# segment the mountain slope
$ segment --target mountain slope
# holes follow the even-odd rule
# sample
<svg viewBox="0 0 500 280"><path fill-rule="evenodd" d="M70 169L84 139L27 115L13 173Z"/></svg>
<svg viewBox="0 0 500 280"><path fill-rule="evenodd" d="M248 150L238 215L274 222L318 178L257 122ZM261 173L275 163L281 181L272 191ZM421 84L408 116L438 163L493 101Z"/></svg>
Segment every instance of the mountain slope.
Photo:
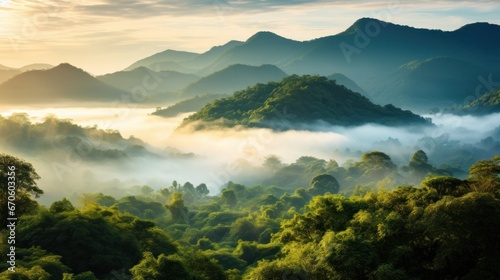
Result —
<svg viewBox="0 0 500 280"><path fill-rule="evenodd" d="M266 64L273 64L279 67L285 65L287 61L300 55L303 49L308 44L305 43L285 38L271 32L261 31L251 37L243 43L228 50L215 61L200 72L207 74L215 72L234 64L243 64L255 66Z"/></svg>
<svg viewBox="0 0 500 280"><path fill-rule="evenodd" d="M389 105L383 107L373 104L365 97L358 93L353 92L324 77L314 76L294 76L286 77L280 82L272 82L265 84L260 84L235 93L230 97L214 101L186 119L180 126L185 127L191 124L197 129L215 126L230 127L240 125L247 127L267 127L279 130L296 129L325 129L324 124L344 126L352 126L373 123L394 126L421 125L431 125L428 121L408 111L404 111ZM319 125L323 123L323 128Z"/></svg>
<svg viewBox="0 0 500 280"><path fill-rule="evenodd" d="M500 113L500 89L492 91L481 96L473 100L462 106L456 107L450 110L450 112L455 114L462 115L482 115L494 113Z"/></svg>
<svg viewBox="0 0 500 280"><path fill-rule="evenodd" d="M453 31L432 30L400 25L369 18L363 18L358 20L343 32L333 35L301 42L288 39L271 32L258 32L244 42L232 42L186 60L169 61L159 68L178 69L203 76L212 74L234 64L258 65L269 64L275 65L287 73L301 75L306 74L329 75L333 73L340 73L352 79L371 96L372 100L380 104L390 103L393 96L397 99L395 103L406 108L426 111L435 106L435 97L445 107L457 102L463 97L465 88L470 89L470 83L480 75L500 72L500 57L497 52L500 41L500 25L484 23L472 23ZM440 72L439 79L412 78L412 73L404 73L400 67L413 61L425 62L430 65L437 62L427 60L441 57L462 61L463 65L456 69L452 67L452 72L462 68L468 63L476 66L465 71L457 71L455 75L446 76L446 72ZM414 87L413 84L425 84L425 94L416 91L420 86ZM401 75L409 86L402 85L403 81L398 82L393 76ZM421 95L419 107L411 98ZM205 55L211 59L201 59ZM455 90L456 96L450 97ZM465 87L456 86L465 84Z"/></svg>
<svg viewBox="0 0 500 280"><path fill-rule="evenodd" d="M240 45L244 42L233 40L225 44L220 46L213 47L208 51L199 55L188 61L182 62L182 65L189 68L202 70L202 68L206 67L215 61L226 52L231 49ZM203 74L203 71L198 71L197 74Z"/></svg>
<svg viewBox="0 0 500 280"><path fill-rule="evenodd" d="M177 63L190 60L199 55L200 54L189 52L180 51L172 50L167 50L162 52L158 53L140 60L127 67L124 71L129 71L142 66L150 69L156 71L161 71L172 70L176 71L181 70L185 70L180 72L187 73L188 70L179 64Z"/></svg>
<svg viewBox="0 0 500 280"><path fill-rule="evenodd" d="M9 69L1 70L0 68L0 84L19 74L22 72L16 69Z"/></svg>
<svg viewBox="0 0 500 280"><path fill-rule="evenodd" d="M273 81L278 81L287 76L284 72L274 65L269 65L253 66L237 64L238 65L232 65L222 70L207 76L189 85L184 89L182 90L181 97L190 97L206 93L219 94L228 94L255 84Z"/></svg>
<svg viewBox="0 0 500 280"><path fill-rule="evenodd" d="M438 57L420 61L413 61L401 66L398 70L388 76L380 82L373 82L376 84L373 88L371 97L373 101L382 104L391 103L397 106L419 110L427 111L430 105L437 107L450 107L456 104L462 104L467 97L474 94L477 87L480 82L477 78L487 74L487 70L473 63L448 57Z"/></svg>
<svg viewBox="0 0 500 280"><path fill-rule="evenodd" d="M151 114L163 117L174 117L178 115L183 113L194 112L199 110L209 103L215 100L227 97L227 95L217 94L205 94L207 95L198 96L185 100L184 100L166 108L159 108Z"/></svg>
<svg viewBox="0 0 500 280"><path fill-rule="evenodd" d="M50 103L68 101L81 101L96 102L120 100L121 96L128 93L103 83L84 71L69 64L61 64L49 70L35 70L22 73L16 76L0 85L0 101L7 103Z"/></svg>
<svg viewBox="0 0 500 280"><path fill-rule="evenodd" d="M178 90L199 79L200 77L192 74L188 74L172 71L166 71L156 72L145 67L141 66L129 71L121 71L96 77L100 80L112 86L129 92L134 88L142 85L146 83L152 92L170 92Z"/></svg>
<svg viewBox="0 0 500 280"><path fill-rule="evenodd" d="M326 77L337 82L338 85L342 85L354 92L360 93L365 96L368 96L368 94L356 83L351 79L344 75L339 73L336 73Z"/></svg>
<svg viewBox="0 0 500 280"><path fill-rule="evenodd" d="M19 70L23 72L27 71L36 70L44 70L49 69L54 67L53 65L42 63L34 63L36 64L32 64L26 65L18 69Z"/></svg>

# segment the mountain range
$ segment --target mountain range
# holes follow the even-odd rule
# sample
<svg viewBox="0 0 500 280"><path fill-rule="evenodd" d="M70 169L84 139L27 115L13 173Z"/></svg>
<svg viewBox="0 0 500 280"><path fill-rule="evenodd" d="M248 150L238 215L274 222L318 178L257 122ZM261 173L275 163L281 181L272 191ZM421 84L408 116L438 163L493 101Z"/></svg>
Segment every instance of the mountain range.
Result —
<svg viewBox="0 0 500 280"><path fill-rule="evenodd" d="M24 66L20 68L13 68L2 65L0 65L0 83L2 83L15 76L21 73L32 70L40 70L49 69L53 67L52 65L46 64L38 63L36 64L31 64Z"/></svg>
<svg viewBox="0 0 500 280"><path fill-rule="evenodd" d="M391 23L369 18L362 18L344 31L338 34L305 41L292 40L267 31L258 32L245 41L231 41L202 53L168 50L150 56L133 63L124 70L97 77L86 75L72 71L59 77L43 74L37 70L24 73L22 69L0 68L0 100L31 100L46 99L49 103L54 98L70 100L102 101L109 97L131 92L134 87L146 85L148 93L156 95L150 102L161 102L165 100L182 100L209 93L228 94L259 82L278 81L286 75L299 74L313 74L325 76L337 75L333 79L351 89L364 95L377 105L389 104L423 113L432 108L448 108L465 104L469 96L476 96L478 87L483 86L487 76L500 77L500 57L497 52L500 41L500 26L487 23L472 23L453 31L421 29ZM490 91L492 85L485 85Z"/></svg>
<svg viewBox="0 0 500 280"><path fill-rule="evenodd" d="M259 32L244 42L232 41L202 54L167 52L168 56L154 55L145 59L151 65L174 63L190 72L205 76L235 64L243 64L257 66L264 64L273 64L289 74L317 74L327 76L333 73L340 73L348 77L365 90L368 97L377 104L393 103L404 108L424 111L431 107L443 107L464 103L464 97L473 92L479 83L478 78L493 73L500 73L500 59L497 46L500 45L500 26L486 23L475 23L466 25L454 31L448 31L421 29L391 23L369 18L364 18L357 21L345 31L338 34L301 42L285 38L270 32ZM439 75L424 75L428 71ZM205 57L212 59L200 59Z"/></svg>

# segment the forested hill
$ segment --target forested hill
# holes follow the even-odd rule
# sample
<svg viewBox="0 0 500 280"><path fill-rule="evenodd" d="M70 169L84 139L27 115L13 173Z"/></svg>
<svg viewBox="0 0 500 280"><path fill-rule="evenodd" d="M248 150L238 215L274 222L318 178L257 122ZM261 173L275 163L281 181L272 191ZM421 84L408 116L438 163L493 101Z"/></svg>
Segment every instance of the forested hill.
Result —
<svg viewBox="0 0 500 280"><path fill-rule="evenodd" d="M492 91L481 96L473 100L462 106L451 109L452 113L460 115L470 114L475 115L484 115L492 113L496 113L500 112L500 90L496 90Z"/></svg>
<svg viewBox="0 0 500 280"><path fill-rule="evenodd" d="M431 125L429 121L409 111L404 111L389 104L384 106L375 105L365 97L348 89L325 77L315 76L300 76L294 75L277 82L272 82L265 84L258 84L245 90L236 92L230 97L214 101L183 121L181 127L193 123L196 129L200 129L214 126L231 127L239 125L246 127L266 127L278 130L299 129L316 130L313 123L343 126L353 126L371 123L392 126L423 125Z"/></svg>

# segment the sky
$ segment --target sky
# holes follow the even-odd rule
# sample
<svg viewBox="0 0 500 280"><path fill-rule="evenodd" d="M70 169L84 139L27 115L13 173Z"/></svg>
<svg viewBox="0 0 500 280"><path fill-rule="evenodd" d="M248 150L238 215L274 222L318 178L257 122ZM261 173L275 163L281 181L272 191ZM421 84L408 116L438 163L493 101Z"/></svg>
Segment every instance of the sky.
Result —
<svg viewBox="0 0 500 280"><path fill-rule="evenodd" d="M65 62L70 63L95 75L120 71L138 60L167 49L181 50L201 53L232 40L244 41L259 31L270 31L291 39L302 41L340 33L360 18L367 17L420 28L454 30L468 23L485 22L500 24L500 5L497 0L470 1L454 0L414 1L400 0L374 1L274 0L119 0L42 0L38 1L0 0L0 65L17 68L32 63L48 63L54 65Z"/></svg>

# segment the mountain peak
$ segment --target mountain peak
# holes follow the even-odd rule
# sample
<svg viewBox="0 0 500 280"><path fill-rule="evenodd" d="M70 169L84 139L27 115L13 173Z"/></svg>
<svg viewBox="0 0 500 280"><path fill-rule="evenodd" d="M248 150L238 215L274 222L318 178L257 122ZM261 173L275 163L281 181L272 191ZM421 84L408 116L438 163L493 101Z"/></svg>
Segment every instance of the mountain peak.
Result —
<svg viewBox="0 0 500 280"><path fill-rule="evenodd" d="M357 20L348 28L344 31L347 33L356 32L360 29L363 30L367 24L372 23L372 24L376 23L382 26L389 24L389 22L382 21L377 19L373 18L364 17Z"/></svg>
<svg viewBox="0 0 500 280"><path fill-rule="evenodd" d="M455 32L464 33L474 33L478 32L485 33L489 32L492 30L496 30L500 29L499 25L492 24L485 22L477 22L475 23L467 24L456 30Z"/></svg>
<svg viewBox="0 0 500 280"><path fill-rule="evenodd" d="M246 42L266 41L275 40L289 40L274 33L269 31L259 31L248 39Z"/></svg>
<svg viewBox="0 0 500 280"><path fill-rule="evenodd" d="M64 69L68 70L69 69L76 70L80 70L84 71L82 69L72 65L69 63L61 63L52 69L55 69L53 70L60 69Z"/></svg>

